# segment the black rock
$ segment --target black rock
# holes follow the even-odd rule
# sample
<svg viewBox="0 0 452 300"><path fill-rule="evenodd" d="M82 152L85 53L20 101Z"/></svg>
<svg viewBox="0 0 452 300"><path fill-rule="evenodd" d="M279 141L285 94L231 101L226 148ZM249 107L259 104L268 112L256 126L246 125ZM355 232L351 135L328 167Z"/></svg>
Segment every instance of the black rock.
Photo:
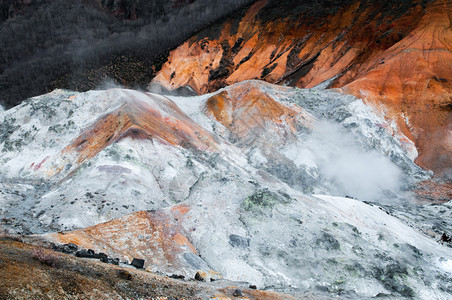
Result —
<svg viewBox="0 0 452 300"><path fill-rule="evenodd" d="M72 243L68 243L70 244L59 245L55 245L53 246L53 250L60 252L71 254L77 252L78 248L78 246Z"/></svg>
<svg viewBox="0 0 452 300"><path fill-rule="evenodd" d="M233 293L232 295L236 297L244 296L243 295L243 294L241 290L240 289L236 289Z"/></svg>
<svg viewBox="0 0 452 300"><path fill-rule="evenodd" d="M181 275L171 274L173 275L169 276L170 278L177 279L185 279L185 276Z"/></svg>
<svg viewBox="0 0 452 300"><path fill-rule="evenodd" d="M87 249L84 249L76 251L75 255L76 257L87 258L95 259L98 258L94 251L90 249L86 250Z"/></svg>
<svg viewBox="0 0 452 300"><path fill-rule="evenodd" d="M100 253L96 255L96 257L97 255L99 259L100 257L101 262L108 263L109 263L109 257L104 253Z"/></svg>
<svg viewBox="0 0 452 300"><path fill-rule="evenodd" d="M87 253L87 251L83 249L84 250L80 250L75 253L75 256L78 257L86 257Z"/></svg>
<svg viewBox="0 0 452 300"><path fill-rule="evenodd" d="M195 280L200 281L205 281L205 280L198 271L195 275Z"/></svg>
<svg viewBox="0 0 452 300"><path fill-rule="evenodd" d="M452 242L452 237L450 237L445 233L443 233L441 237L441 241L444 242L448 243Z"/></svg>
<svg viewBox="0 0 452 300"><path fill-rule="evenodd" d="M77 245L73 243L69 243L69 244L64 245L67 249L68 250L72 253L74 253L78 250L78 246Z"/></svg>
<svg viewBox="0 0 452 300"><path fill-rule="evenodd" d="M137 268L143 268L144 266L145 261L146 260L142 259L133 258L131 265Z"/></svg>
<svg viewBox="0 0 452 300"><path fill-rule="evenodd" d="M51 243L51 246L52 250L56 251L61 252L62 246L60 245L56 245L58 244Z"/></svg>
<svg viewBox="0 0 452 300"><path fill-rule="evenodd" d="M255 285L250 285L249 288L252 289L256 290L257 288L257 286Z"/></svg>

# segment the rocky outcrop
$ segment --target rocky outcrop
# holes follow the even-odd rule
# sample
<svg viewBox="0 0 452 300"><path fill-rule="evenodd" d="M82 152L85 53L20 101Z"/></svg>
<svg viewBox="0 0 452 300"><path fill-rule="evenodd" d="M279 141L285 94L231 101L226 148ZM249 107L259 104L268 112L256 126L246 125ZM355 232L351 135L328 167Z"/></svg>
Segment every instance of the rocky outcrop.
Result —
<svg viewBox="0 0 452 300"><path fill-rule="evenodd" d="M81 164L86 160L92 158L109 145L122 139L129 137L133 139L156 139L171 145L183 145L188 148L193 148L205 150L218 148L214 136L212 135L185 115L173 102L166 98L159 95L142 93L136 94L137 98L126 101L117 109L105 115L100 118L67 146L62 152L67 153L75 152L78 157L77 164Z"/></svg>
<svg viewBox="0 0 452 300"><path fill-rule="evenodd" d="M101 224L75 231L64 233L55 233L45 236L49 241L60 243L72 243L82 248L88 248L98 252L102 252L115 257L121 257L121 261L126 261L134 265L149 268L149 270L171 273L181 273L193 276L196 270L187 263L185 257L198 257L197 251L188 240L184 231L180 224L185 215L191 208L186 205L179 205L168 210L156 211L141 211Z"/></svg>
<svg viewBox="0 0 452 300"><path fill-rule="evenodd" d="M356 79L362 64L370 60L407 36L419 23L425 14L424 7L432 4L420 1L387 2L371 1L354 1L340 2L330 1L321 5L308 1L295 5L290 1L272 1L262 0L253 5L243 16L239 15L229 19L219 27L217 24L201 32L170 53L169 59L153 81L171 89L189 85L199 93L215 90L219 87L249 79L262 79L274 83L284 83L301 87L311 87L336 76L336 85L343 85Z"/></svg>
<svg viewBox="0 0 452 300"><path fill-rule="evenodd" d="M271 93L267 93L265 84L255 81L247 81L228 87L221 92L214 95L207 100L204 106L203 110L206 115L223 126L219 131L223 137L227 137L230 141L238 144L248 146L261 144L282 146L291 141L295 141L297 132L311 127L315 118L300 107L295 105L284 105L273 98ZM274 86L275 92L290 93L290 88Z"/></svg>
<svg viewBox="0 0 452 300"><path fill-rule="evenodd" d="M69 252L79 248L79 256L99 258L103 261L113 263L143 259L146 270L162 272L171 276L204 279L197 284L214 284L230 280L258 287L284 291L299 290L298 299L315 290L330 296L342 291L365 299L383 293L398 297L423 295L427 298L442 297L450 291L445 279L452 259L446 246L437 243L445 232L448 241L451 224L443 219L452 209L449 202L431 206L399 205L410 202L409 188L416 182L429 176L411 161L416 153L400 134L394 139L394 127L357 98L331 90L290 88L255 80L238 83L212 94L195 97L170 97L122 89L81 93L59 90L27 101L21 105L0 114L0 163L2 172L0 182L2 224L10 233L31 232L57 243L66 244ZM223 294L248 296L247 290L235 284ZM431 282L424 281L432 274L436 275ZM349 195L347 198L324 195Z"/></svg>
<svg viewBox="0 0 452 300"><path fill-rule="evenodd" d="M450 118L452 67L450 16L452 8L450 2L441 0L431 1L349 1L345 2L327 1L319 5L309 1L295 5L290 1L277 2L264 0L256 3L245 13L226 20L221 27L210 27L191 38L169 54L168 60L151 83L172 90L188 85L198 93L210 92L231 84L249 79L262 79L269 82L308 88L329 80L329 87L342 88L343 92L352 94L365 99L389 119L394 121L402 133L415 142L419 152L418 162L421 166L446 176L452 166L451 122Z"/></svg>
<svg viewBox="0 0 452 300"><path fill-rule="evenodd" d="M402 132L416 143L419 151L419 156L416 162L421 166L435 171L448 177L452 176L452 30L451 25L452 7L449 1L436 1L425 8L425 14L410 34L386 50L360 66L357 76L353 81L345 85L342 90L368 100L370 104L381 109L388 117L396 122Z"/></svg>

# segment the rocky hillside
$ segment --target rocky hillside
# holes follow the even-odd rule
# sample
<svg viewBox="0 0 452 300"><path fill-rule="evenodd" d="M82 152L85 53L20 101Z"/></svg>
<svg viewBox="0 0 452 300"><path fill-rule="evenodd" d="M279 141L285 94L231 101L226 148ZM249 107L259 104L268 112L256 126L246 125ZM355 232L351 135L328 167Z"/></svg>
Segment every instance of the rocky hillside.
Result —
<svg viewBox="0 0 452 300"><path fill-rule="evenodd" d="M221 299L239 296L248 299L283 299L292 300L296 298L284 294L252 289L247 286L225 281L218 281L211 284L193 280L183 281L137 269L123 264L119 266L104 263L97 260L84 259L56 252L44 247L25 243L0 236L0 299L89 299L93 298L102 299L131 299L144 298L167 299ZM320 299L313 295L306 295L306 299Z"/></svg>
<svg viewBox="0 0 452 300"><path fill-rule="evenodd" d="M0 100L8 110L0 110L0 298L129 298L164 297L173 298L326 299L367 299L380 298L449 299L452 294L452 142L451 83L452 69L452 3L446 0L362 1L211 0L139 1L0 1L0 40L5 41L0 56ZM38 245L15 242L10 237ZM55 253L43 245L67 254Z"/></svg>
<svg viewBox="0 0 452 300"><path fill-rule="evenodd" d="M310 88L326 81L328 86L364 99L380 111L381 115L394 121L398 130L415 144L419 153L416 163L444 178L450 177L452 167L451 120L451 32L450 21L452 8L449 0L363 1L305 1L295 4L291 1L271 0L252 1L236 0L225 5L219 1L98 1L75 1L70 7L65 6L64 1L3 1L0 37L6 44L0 56L0 87L3 92L0 104L10 108L28 97L42 94L58 88L84 91L114 83L134 88L147 88L155 92L172 91L203 94L247 79L261 79L271 83Z"/></svg>
<svg viewBox="0 0 452 300"><path fill-rule="evenodd" d="M447 192L438 198L435 204L425 203L416 205L415 185L432 176L412 162L418 154L414 144L388 121L380 117L360 99L330 90L316 89L305 90L269 84L262 81L243 81L210 94L193 97L164 96L126 89L99 90L82 93L60 90L27 100L20 105L0 114L1 138L1 203L2 225L9 234L36 234L41 239L55 243L70 243L125 261L138 257L145 260L144 267L149 271L207 280L228 280L256 286L260 289L284 292L300 297L314 292L324 296L343 295L360 298L386 294L396 296L440 299L452 293L449 279L451 259L449 247L451 207Z"/></svg>
<svg viewBox="0 0 452 300"><path fill-rule="evenodd" d="M415 143L419 151L418 164L447 177L452 167L451 121L452 85L452 31L450 23L452 8L450 1L437 0L379 1L305 1L295 4L291 1L263 1L257 2L249 9L226 20L221 26L215 25L195 35L169 54L168 60L152 82L151 89L173 90L188 86L198 93L210 92L231 84L249 79L260 79L273 83L310 88L327 81L329 86L364 99L380 111L382 115L394 121L402 133Z"/></svg>

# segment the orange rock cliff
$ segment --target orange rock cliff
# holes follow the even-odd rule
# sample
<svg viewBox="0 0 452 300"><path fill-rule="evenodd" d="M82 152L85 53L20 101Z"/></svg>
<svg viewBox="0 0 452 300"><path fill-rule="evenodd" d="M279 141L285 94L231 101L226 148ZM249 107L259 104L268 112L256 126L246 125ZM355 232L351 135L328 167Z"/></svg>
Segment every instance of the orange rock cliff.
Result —
<svg viewBox="0 0 452 300"><path fill-rule="evenodd" d="M330 79L329 87L362 98L396 124L398 129L415 143L420 153L416 161L422 167L433 170L438 176L450 174L452 167L452 51L452 2L444 0L372 1L324 1L323 5L308 1L294 5L289 1L263 1L255 2L244 14L230 17L221 24L207 28L191 38L170 53L167 61L151 83L150 88L157 85L171 91L188 85L197 93L211 92L228 85L248 79L260 79L268 82L305 88L310 88Z"/></svg>

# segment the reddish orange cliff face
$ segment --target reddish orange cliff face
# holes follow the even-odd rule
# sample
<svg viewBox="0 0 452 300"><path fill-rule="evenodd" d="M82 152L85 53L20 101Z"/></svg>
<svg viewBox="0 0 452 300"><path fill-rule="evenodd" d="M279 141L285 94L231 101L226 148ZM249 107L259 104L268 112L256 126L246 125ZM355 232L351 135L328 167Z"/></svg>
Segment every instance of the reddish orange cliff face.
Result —
<svg viewBox="0 0 452 300"><path fill-rule="evenodd" d="M294 140L294 135L298 129L310 127L313 120L312 116L297 106L286 106L275 100L267 93L264 90L266 84L258 81L250 81L234 85L227 88L223 91L209 98L206 102L204 109L204 113L208 116L221 123L230 134L232 139L238 140L239 144L263 143L270 144L278 144L282 145L289 141ZM280 87L281 91L288 88Z"/></svg>
<svg viewBox="0 0 452 300"><path fill-rule="evenodd" d="M451 19L452 15L452 2L443 0L429 1L414 0L389 2L381 1L350 1L342 2L328 1L322 6L309 2L295 5L289 1L281 1L277 4L264 0L256 3L247 10L245 14L233 17L223 23L219 32L211 28L199 33L171 52L168 61L151 83L160 85L170 90L189 85L198 93L210 92L225 86L248 79L260 79L273 83L279 83L305 88L309 88L329 79L333 79L330 86L362 98L395 121L401 131L415 142L419 151L417 163L440 174L452 168L451 105L452 55L451 51L452 39Z"/></svg>
<svg viewBox="0 0 452 300"><path fill-rule="evenodd" d="M451 25L452 7L449 2L438 1L426 8L425 14L415 29L406 37L376 57L361 66L357 78L343 87L344 91L366 99L373 105L377 107L384 105L382 108L390 118L396 121L403 133L415 142L419 150L418 165L438 171L452 169L452 37L452 29Z"/></svg>

